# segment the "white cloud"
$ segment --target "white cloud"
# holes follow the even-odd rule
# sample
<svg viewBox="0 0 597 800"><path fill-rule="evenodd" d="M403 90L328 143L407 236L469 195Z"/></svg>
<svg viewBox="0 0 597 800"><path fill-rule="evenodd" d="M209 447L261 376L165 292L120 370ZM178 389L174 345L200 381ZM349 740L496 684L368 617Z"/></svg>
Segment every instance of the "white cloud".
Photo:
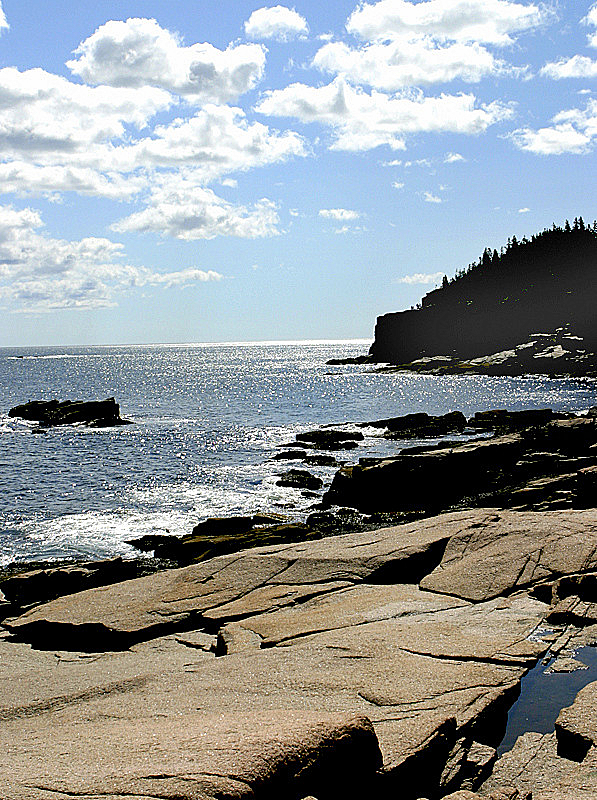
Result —
<svg viewBox="0 0 597 800"><path fill-rule="evenodd" d="M154 285L165 284L166 288L170 288L176 286L187 286L199 282L221 281L225 276L213 270L206 271L191 267L176 272L164 273L154 273L149 276L148 282Z"/></svg>
<svg viewBox="0 0 597 800"><path fill-rule="evenodd" d="M478 44L456 43L446 46L439 46L431 37L420 37L414 40L404 40L371 44L358 49L352 49L340 42L331 43L321 48L313 59L313 66L333 74L340 74L353 83L367 85L381 90L394 91L406 86L416 86L453 81L459 79L469 82L477 82L487 75L503 73L509 71L504 62L496 60L485 48Z"/></svg>
<svg viewBox="0 0 597 800"><path fill-rule="evenodd" d="M270 7L264 7L254 11L244 25L246 37L258 40L274 39L280 41L287 41L293 38L306 36L308 32L308 26L306 20L294 10L280 5Z"/></svg>
<svg viewBox="0 0 597 800"><path fill-rule="evenodd" d="M117 173L109 173L103 174L92 168L63 165L64 164L45 166L20 160L0 163L0 193L12 193L22 195L31 195L38 194L51 198L66 192L75 192L82 195L97 196L115 200L128 200L148 186L148 178L140 175L121 175Z"/></svg>
<svg viewBox="0 0 597 800"><path fill-rule="evenodd" d="M238 181L235 179L230 178L226 178L221 181L221 185L226 187L229 188L236 188L238 185Z"/></svg>
<svg viewBox="0 0 597 800"><path fill-rule="evenodd" d="M1 34L2 30L7 29L10 27L8 23L4 12L2 6L1 1L0 3L0 32Z"/></svg>
<svg viewBox="0 0 597 800"><path fill-rule="evenodd" d="M132 127L145 128L153 115L170 107L172 96L164 90L148 87L142 89L82 86L40 70L22 72L9 68L0 70L0 190L50 195L69 191L118 199L130 199L151 184L153 171L193 165L206 183L236 171L246 170L306 154L305 141L293 131L279 133L258 122L249 123L242 109L209 104L189 118L176 119L165 125L156 126L151 133L135 137Z"/></svg>
<svg viewBox="0 0 597 800"><path fill-rule="evenodd" d="M231 45L225 52L208 43L198 43L187 47L182 44L178 36L163 28L154 19L132 18L125 21L111 20L101 26L74 51L76 58L67 62L68 69L88 83L119 87L140 88L148 86L157 86L197 102L225 103L235 99L252 88L262 78L265 62L265 52L259 44Z"/></svg>
<svg viewBox="0 0 597 800"><path fill-rule="evenodd" d="M423 197L426 203L427 202L436 204L440 204L444 201L440 197L428 191L423 191Z"/></svg>
<svg viewBox="0 0 597 800"><path fill-rule="evenodd" d="M521 214L527 213L530 212L530 208L526 207L525 207L518 209L518 213Z"/></svg>
<svg viewBox="0 0 597 800"><path fill-rule="evenodd" d="M190 268L165 274L153 272L144 267L136 267L122 263L123 245L104 238L89 237L78 241L69 241L52 238L39 232L44 227L39 212L29 208L18 210L8 205L0 206L0 300L12 310L41 312L62 309L89 309L116 305L117 296L128 289L147 285L180 286L198 282L220 280L223 276L212 270L206 271Z"/></svg>
<svg viewBox="0 0 597 800"><path fill-rule="evenodd" d="M348 31L367 41L388 40L397 36L404 37L431 35L438 39L468 42L477 42L498 45L507 45L513 42L512 35L535 28L551 18L549 11L543 6L513 2L506 0L427 0L415 3L404 0L383 0L374 4L363 3L351 15L346 26Z"/></svg>
<svg viewBox="0 0 597 800"><path fill-rule="evenodd" d="M339 208L334 208L330 209L323 209L319 210L319 217L341 221L354 220L359 218L360 214L354 210Z"/></svg>
<svg viewBox="0 0 597 800"><path fill-rule="evenodd" d="M438 97L426 97L420 91L391 96L375 91L369 93L349 85L339 78L326 86L314 87L296 83L283 89L268 92L257 108L261 113L278 116L295 117L304 122L318 122L333 129L335 136L331 149L353 151L368 150L385 144L396 150L405 148L405 135L421 132L451 132L471 135L482 133L489 126L512 115L511 108L497 102L477 107L475 96L468 94L449 95L443 94Z"/></svg>
<svg viewBox="0 0 597 800"><path fill-rule="evenodd" d="M458 153L451 152L447 153L444 159L444 163L450 164L465 161L465 159L462 155Z"/></svg>
<svg viewBox="0 0 597 800"><path fill-rule="evenodd" d="M402 182L396 181L392 183L392 187L396 189L400 189L404 188L405 184Z"/></svg>
<svg viewBox="0 0 597 800"><path fill-rule="evenodd" d="M249 123L243 111L236 107L208 105L189 119L176 119L167 125L156 126L151 136L124 147L112 155L114 159L121 159L123 168L131 169L140 165L164 168L173 167L192 166L205 182L218 178L231 172L244 170L282 161L293 156L304 156L306 152L304 140L293 131L278 133L261 123Z"/></svg>
<svg viewBox="0 0 597 800"><path fill-rule="evenodd" d="M260 200L251 207L231 204L216 195L211 189L205 188L191 171L182 175L161 175L156 178L147 207L119 221L112 226L113 230L120 232L153 232L188 241L214 238L218 236L232 236L244 238L270 237L277 234L279 219L275 205L267 199Z"/></svg>
<svg viewBox="0 0 597 800"><path fill-rule="evenodd" d="M46 163L57 154L68 164L81 154L88 158L90 148L124 137L126 132L125 124L141 128L158 112L168 109L172 101L171 96L163 90L149 87L139 89L83 86L73 83L62 77L37 69L20 72L14 68L0 69L0 157L27 155L29 161L34 156Z"/></svg>
<svg viewBox="0 0 597 800"><path fill-rule="evenodd" d="M440 282L444 276L443 271L430 274L422 273L417 273L410 275L403 276L397 279L397 283L412 285L419 284L436 284Z"/></svg>
<svg viewBox="0 0 597 800"><path fill-rule="evenodd" d="M552 118L553 125L536 130L526 128L515 130L510 136L518 148L541 155L583 154L589 152L597 136L597 100L590 100L585 109L573 109L561 112Z"/></svg>
<svg viewBox="0 0 597 800"><path fill-rule="evenodd" d="M563 59L557 62L552 62L545 65L541 70L541 74L552 79L577 78L593 78L597 77L597 61L585 56L576 55L568 59Z"/></svg>
<svg viewBox="0 0 597 800"><path fill-rule="evenodd" d="M589 10L588 14L583 18L582 22L589 26L597 27L597 4L594 4ZM593 47L597 47L597 32L593 32L588 35L588 40L589 46Z"/></svg>

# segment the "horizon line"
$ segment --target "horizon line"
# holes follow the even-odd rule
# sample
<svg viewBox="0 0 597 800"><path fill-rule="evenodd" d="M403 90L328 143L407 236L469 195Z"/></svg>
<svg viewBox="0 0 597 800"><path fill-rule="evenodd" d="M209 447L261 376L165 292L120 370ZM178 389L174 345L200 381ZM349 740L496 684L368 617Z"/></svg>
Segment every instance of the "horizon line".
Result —
<svg viewBox="0 0 597 800"><path fill-rule="evenodd" d="M249 340L227 341L183 342L120 343L68 344L37 344L0 346L1 350L28 350L36 348L54 349L58 348L95 347L99 348L122 347L136 347L140 348L185 346L190 347L225 346L265 346L298 345L351 344L371 344L374 338L370 338L299 339L277 340Z"/></svg>

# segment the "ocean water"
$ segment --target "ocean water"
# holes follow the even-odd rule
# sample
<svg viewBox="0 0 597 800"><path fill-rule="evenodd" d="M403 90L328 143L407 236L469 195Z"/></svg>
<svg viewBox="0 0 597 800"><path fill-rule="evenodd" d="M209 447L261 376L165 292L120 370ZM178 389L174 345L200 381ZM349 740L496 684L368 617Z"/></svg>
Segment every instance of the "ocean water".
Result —
<svg viewBox="0 0 597 800"><path fill-rule="evenodd" d="M150 533L185 534L207 516L274 510L300 520L314 501L295 490L276 486L277 474L295 464L270 460L280 446L300 432L321 424L358 422L420 411L437 414L460 409L467 415L490 408L514 409L548 407L561 410L581 410L597 404L597 384L592 379L488 378L477 376L432 376L375 373L370 366L326 366L327 359L366 353L368 341L337 342L253 343L0 349L0 565L16 561L73 557L82 559L139 555L125 540ZM76 427L53 428L44 435L31 435L31 424L7 417L11 406L33 399L102 399L113 395L133 425L99 430ZM370 429L362 447L336 456L356 461L359 456L397 453L402 444L381 439L378 430ZM313 468L313 472L330 482L334 468Z"/></svg>

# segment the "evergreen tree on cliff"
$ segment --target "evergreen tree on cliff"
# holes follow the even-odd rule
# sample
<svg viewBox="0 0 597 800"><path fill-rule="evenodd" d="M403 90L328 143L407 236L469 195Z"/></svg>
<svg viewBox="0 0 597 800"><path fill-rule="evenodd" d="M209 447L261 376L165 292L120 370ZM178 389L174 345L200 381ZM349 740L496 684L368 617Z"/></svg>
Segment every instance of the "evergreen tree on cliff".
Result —
<svg viewBox="0 0 597 800"><path fill-rule="evenodd" d="M514 235L500 252L486 248L478 261L461 270L450 280L444 278L442 286L424 296L419 309L389 314L378 318L371 354L374 360L404 363L424 356L451 355L461 358L472 358L507 349L523 342L534 332L550 332L562 327L583 338L592 349L597 349L597 221L587 227L582 217L576 217L572 226L567 219L563 228L555 225L519 242Z"/></svg>

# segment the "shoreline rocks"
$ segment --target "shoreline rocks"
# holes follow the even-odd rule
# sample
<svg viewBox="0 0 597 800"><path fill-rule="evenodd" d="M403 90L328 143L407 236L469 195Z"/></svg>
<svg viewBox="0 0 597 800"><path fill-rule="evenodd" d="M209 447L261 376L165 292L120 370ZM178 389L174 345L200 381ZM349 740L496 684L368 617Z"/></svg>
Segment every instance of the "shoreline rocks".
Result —
<svg viewBox="0 0 597 800"><path fill-rule="evenodd" d="M582 591L571 579L582 570L585 600L597 591L597 509L540 513L479 509L441 515L409 524L288 545L264 546L57 598L4 621L5 636L0 636L0 685L5 687L0 708L0 794L12 800L44 800L58 793L117 798L159 796L168 800L209 800L283 797L357 800L368 791L377 799L434 797L496 784L504 773L494 753L523 675L541 658L564 646L553 622L540 638L535 633L567 592ZM573 714L561 714L560 726L592 742L596 740L592 693L584 692ZM521 555L533 545L526 573L520 574ZM554 756L586 773L588 761L573 762Z"/></svg>
<svg viewBox="0 0 597 800"><path fill-rule="evenodd" d="M454 797L549 800L597 796L597 684L589 684L557 719L554 734L523 734L509 753L496 757L508 713L520 690L522 677L542 659L572 666L575 646L597 643L597 417L495 410L465 420L463 414L382 420L375 426L405 436L437 435L438 427L477 432L484 438L416 446L388 459L369 459L339 470L326 497L345 500L342 507L315 508L302 524L269 513L204 520L187 537L143 537L135 544L179 565L137 577L110 562L95 575L91 565L57 566L6 579L0 645L0 795L11 800L50 800L58 795L176 800L268 800L273 797L359 800L367 794L380 800ZM361 441L336 437L307 436L306 447ZM459 503L469 508L442 510Z"/></svg>

